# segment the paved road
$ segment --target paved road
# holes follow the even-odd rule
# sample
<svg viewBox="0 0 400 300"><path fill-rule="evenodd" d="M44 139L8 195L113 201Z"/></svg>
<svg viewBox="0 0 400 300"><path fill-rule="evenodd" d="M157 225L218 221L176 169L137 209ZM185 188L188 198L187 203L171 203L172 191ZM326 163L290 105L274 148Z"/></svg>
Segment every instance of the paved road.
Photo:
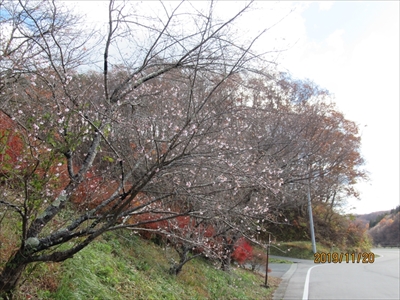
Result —
<svg viewBox="0 0 400 300"><path fill-rule="evenodd" d="M400 255L399 249L372 249L373 252L381 256L375 259L374 263L362 264L364 263L336 263L314 264L313 261L299 260L289 270L282 278L283 280L280 286L274 295L274 299L400 299L399 259Z"/></svg>
<svg viewBox="0 0 400 300"><path fill-rule="evenodd" d="M324 264L314 268L310 273L309 286L309 299L400 299L399 253L399 249L374 249L373 252L382 256L375 259L374 263L350 263Z"/></svg>
<svg viewBox="0 0 400 300"><path fill-rule="evenodd" d="M273 277L281 278L288 272L292 265L293 264L279 263L269 263L269 269L272 271L267 275ZM265 275L265 270L266 266L264 265L258 265L255 270L255 271L261 273L259 274ZM279 257L277 256L269 256L272 258L279 258L288 260L289 259ZM249 265L244 266L249 269L252 267Z"/></svg>

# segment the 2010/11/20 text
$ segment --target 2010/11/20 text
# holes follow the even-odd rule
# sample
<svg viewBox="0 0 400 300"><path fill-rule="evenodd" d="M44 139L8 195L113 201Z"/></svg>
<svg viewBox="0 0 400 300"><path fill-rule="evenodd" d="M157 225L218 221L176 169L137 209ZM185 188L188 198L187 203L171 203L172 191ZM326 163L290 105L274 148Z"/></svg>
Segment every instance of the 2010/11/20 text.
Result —
<svg viewBox="0 0 400 300"><path fill-rule="evenodd" d="M374 263L375 259L375 255L373 252L353 253L339 253L335 252L331 253L319 252L314 254L314 263L340 263L344 262L349 263Z"/></svg>

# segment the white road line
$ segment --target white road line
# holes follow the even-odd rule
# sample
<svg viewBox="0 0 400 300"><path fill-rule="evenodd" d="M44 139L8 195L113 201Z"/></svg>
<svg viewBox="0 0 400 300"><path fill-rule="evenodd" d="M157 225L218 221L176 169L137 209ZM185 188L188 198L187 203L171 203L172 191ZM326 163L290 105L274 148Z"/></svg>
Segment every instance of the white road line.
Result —
<svg viewBox="0 0 400 300"><path fill-rule="evenodd" d="M312 267L308 269L305 282L304 288L303 295L302 299L304 300L308 300L309 285L309 281L311 270L316 267L322 266L324 264L319 264L321 265L317 265Z"/></svg>

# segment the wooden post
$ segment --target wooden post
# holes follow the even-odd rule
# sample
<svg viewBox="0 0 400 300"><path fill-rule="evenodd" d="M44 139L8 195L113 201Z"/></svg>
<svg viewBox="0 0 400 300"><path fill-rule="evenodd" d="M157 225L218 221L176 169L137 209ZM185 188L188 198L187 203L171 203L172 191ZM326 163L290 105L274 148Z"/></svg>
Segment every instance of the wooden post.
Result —
<svg viewBox="0 0 400 300"><path fill-rule="evenodd" d="M266 267L265 282L264 287L269 288L268 283L268 274L269 258L269 251L271 239L270 238L270 234L269 237L269 242L267 246L266 263Z"/></svg>

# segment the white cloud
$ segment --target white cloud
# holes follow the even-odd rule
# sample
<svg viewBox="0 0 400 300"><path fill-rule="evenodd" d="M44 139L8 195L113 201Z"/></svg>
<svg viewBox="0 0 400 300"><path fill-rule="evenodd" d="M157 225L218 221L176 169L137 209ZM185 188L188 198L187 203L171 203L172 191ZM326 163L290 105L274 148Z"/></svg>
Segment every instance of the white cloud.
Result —
<svg viewBox="0 0 400 300"><path fill-rule="evenodd" d="M346 32L342 29L338 30L336 30L330 35L328 37L325 41L326 41L328 47L332 49L334 52L333 56L334 55L342 55L344 52L344 47L343 34Z"/></svg>
<svg viewBox="0 0 400 300"><path fill-rule="evenodd" d="M319 4L319 10L323 11L327 11L330 10L334 3L334 1L321 1L323 2L318 2Z"/></svg>

